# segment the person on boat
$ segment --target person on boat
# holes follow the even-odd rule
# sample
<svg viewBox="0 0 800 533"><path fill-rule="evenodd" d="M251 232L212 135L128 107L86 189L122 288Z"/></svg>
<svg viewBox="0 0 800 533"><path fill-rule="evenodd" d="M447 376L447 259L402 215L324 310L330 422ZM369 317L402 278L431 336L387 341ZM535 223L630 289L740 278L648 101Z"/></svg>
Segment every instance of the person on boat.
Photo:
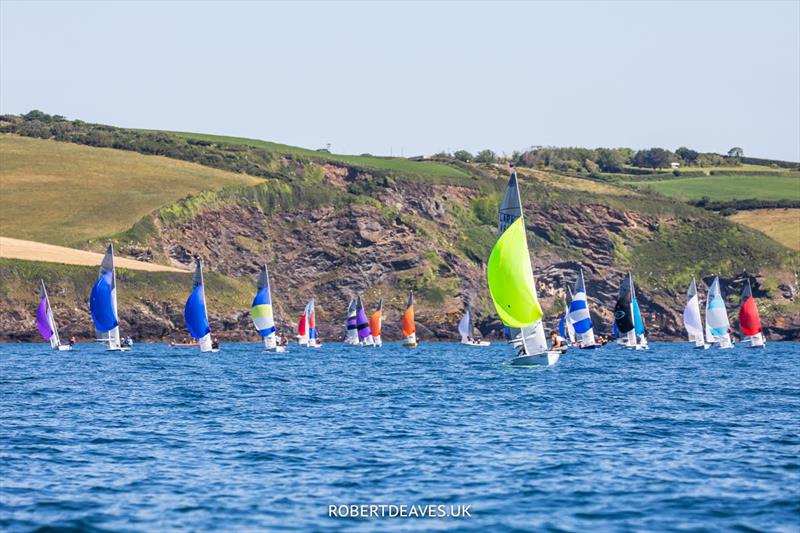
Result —
<svg viewBox="0 0 800 533"><path fill-rule="evenodd" d="M219 343L217 338L212 338L212 349L219 349Z"/></svg>
<svg viewBox="0 0 800 533"><path fill-rule="evenodd" d="M72 346L73 346L76 344L77 340L75 336L72 336L69 341L69 345Z"/></svg>
<svg viewBox="0 0 800 533"><path fill-rule="evenodd" d="M278 339L278 346L287 346L288 344L288 340L284 333L280 333Z"/></svg>
<svg viewBox="0 0 800 533"><path fill-rule="evenodd" d="M551 350L563 350L566 346L563 338L559 336L555 330L552 330L550 335L551 339Z"/></svg>

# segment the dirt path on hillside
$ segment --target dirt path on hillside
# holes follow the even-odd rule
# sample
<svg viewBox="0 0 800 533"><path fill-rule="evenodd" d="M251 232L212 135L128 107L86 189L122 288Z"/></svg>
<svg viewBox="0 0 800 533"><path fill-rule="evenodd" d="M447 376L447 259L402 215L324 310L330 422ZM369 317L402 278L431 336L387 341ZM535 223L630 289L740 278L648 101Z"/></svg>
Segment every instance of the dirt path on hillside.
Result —
<svg viewBox="0 0 800 533"><path fill-rule="evenodd" d="M98 266L103 258L103 254L42 243L5 237L0 237L0 257L5 258L39 261L75 265ZM115 256L115 265L119 267L142 271L187 272L187 270L130 259Z"/></svg>

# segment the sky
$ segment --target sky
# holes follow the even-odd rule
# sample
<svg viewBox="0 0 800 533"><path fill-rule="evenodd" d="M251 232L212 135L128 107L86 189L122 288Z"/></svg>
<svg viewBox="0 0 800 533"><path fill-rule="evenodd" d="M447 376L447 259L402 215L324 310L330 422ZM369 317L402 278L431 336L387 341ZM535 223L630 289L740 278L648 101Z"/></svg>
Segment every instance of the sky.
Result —
<svg viewBox="0 0 800 533"><path fill-rule="evenodd" d="M756 2L367 2L46 2L1 0L0 5L0 113L23 113L33 109L87 121L127 127L189 131L256 138L312 148L330 145L333 152L413 156L441 151L490 149L505 154L535 145L571 146L688 147L701 151L722 152L739 145L750 156L800 161L800 1Z"/></svg>

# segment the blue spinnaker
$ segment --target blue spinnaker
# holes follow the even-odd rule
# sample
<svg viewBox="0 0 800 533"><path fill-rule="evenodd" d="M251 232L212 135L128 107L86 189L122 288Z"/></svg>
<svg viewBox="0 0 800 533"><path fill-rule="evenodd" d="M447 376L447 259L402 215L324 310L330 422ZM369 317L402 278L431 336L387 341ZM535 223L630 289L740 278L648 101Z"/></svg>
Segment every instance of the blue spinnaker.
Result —
<svg viewBox="0 0 800 533"><path fill-rule="evenodd" d="M201 339L210 332L210 328L207 317L206 306L204 296L203 285L201 284L194 288L187 301L185 307L185 319L187 327L192 337L196 339Z"/></svg>
<svg viewBox="0 0 800 533"><path fill-rule="evenodd" d="M90 308L93 321L95 326L98 331L103 332L110 331L119 325L117 317L113 307L112 293L113 289L113 272L109 271L100 275L97 281L92 288L90 299Z"/></svg>

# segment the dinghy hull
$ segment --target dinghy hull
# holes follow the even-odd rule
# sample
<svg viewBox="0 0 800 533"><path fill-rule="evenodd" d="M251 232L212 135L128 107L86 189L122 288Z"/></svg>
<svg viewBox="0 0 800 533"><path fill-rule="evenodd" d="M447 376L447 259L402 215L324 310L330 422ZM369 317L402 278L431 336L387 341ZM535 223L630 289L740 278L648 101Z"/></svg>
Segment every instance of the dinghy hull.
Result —
<svg viewBox="0 0 800 533"><path fill-rule="evenodd" d="M513 366L551 366L557 363L561 355L561 351L549 351L541 354L518 356L511 360L510 364Z"/></svg>

